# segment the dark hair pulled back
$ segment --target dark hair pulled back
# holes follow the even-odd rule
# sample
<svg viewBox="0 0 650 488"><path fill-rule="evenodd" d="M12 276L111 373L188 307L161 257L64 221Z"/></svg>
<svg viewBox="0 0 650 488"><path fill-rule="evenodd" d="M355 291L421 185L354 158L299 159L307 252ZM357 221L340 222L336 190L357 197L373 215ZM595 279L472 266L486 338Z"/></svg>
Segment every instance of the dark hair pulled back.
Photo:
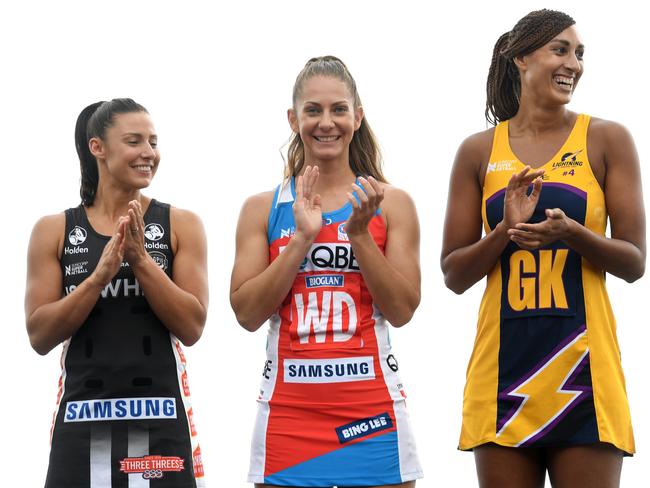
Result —
<svg viewBox="0 0 650 488"><path fill-rule="evenodd" d="M113 125L115 115L124 113L141 112L149 113L143 106L128 98L119 98L108 101L102 101L91 104L82 110L77 119L75 130L75 140L76 150L80 161L81 177L80 194L83 206L92 206L97 191L99 176L96 158L91 153L88 142L95 137L103 140L107 129Z"/></svg>
<svg viewBox="0 0 650 488"><path fill-rule="evenodd" d="M487 122L495 125L501 121L511 119L518 111L521 92L521 85L519 73L514 61L515 57L530 54L550 41L558 34L575 23L574 19L563 12L546 9L531 12L518 21L512 30L502 35L495 44L487 81L487 97L485 115Z"/></svg>

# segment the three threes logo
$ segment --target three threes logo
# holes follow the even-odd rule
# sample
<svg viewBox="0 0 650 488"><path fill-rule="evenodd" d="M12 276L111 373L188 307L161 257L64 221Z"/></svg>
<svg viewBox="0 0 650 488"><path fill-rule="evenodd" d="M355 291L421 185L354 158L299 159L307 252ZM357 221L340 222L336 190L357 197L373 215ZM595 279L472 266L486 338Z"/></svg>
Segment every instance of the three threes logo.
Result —
<svg viewBox="0 0 650 488"><path fill-rule="evenodd" d="M176 456L170 456L151 455L140 457L130 457L120 460L120 471L127 474L137 473L141 473L144 479L151 479L162 478L165 472L179 472L184 470L184 459Z"/></svg>

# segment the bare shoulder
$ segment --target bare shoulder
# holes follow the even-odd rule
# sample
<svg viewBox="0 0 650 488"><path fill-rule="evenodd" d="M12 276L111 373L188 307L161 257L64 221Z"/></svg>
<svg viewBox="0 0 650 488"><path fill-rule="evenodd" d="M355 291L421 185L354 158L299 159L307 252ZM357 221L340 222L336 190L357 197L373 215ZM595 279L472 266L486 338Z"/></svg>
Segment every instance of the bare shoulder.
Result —
<svg viewBox="0 0 650 488"><path fill-rule="evenodd" d="M589 124L589 128L587 134L587 149L590 159L594 158L597 165L601 158L606 166L608 166L613 163L618 164L622 161L637 160L638 158L632 135L628 129L622 124L609 120L592 117Z"/></svg>
<svg viewBox="0 0 650 488"><path fill-rule="evenodd" d="M589 127L589 135L599 140L602 140L608 142L614 142L619 140L622 138L631 140L631 135L628 129L623 124L613 121L595 117L591 117Z"/></svg>
<svg viewBox="0 0 650 488"><path fill-rule="evenodd" d="M611 120L601 119L597 117L592 117L589 123L588 140L590 145L595 144L605 149L609 148L613 145L623 144L633 142L632 135L628 129L622 124Z"/></svg>
<svg viewBox="0 0 650 488"><path fill-rule="evenodd" d="M460 144L455 157L454 166L452 174L452 178L466 178L475 179L482 186L484 177L491 153L494 136L495 127L470 135Z"/></svg>
<svg viewBox="0 0 650 488"><path fill-rule="evenodd" d="M486 130L475 133L464 139L459 147L459 150L471 154L479 155L487 153L488 157L492 146L494 136L495 128L493 127Z"/></svg>
<svg viewBox="0 0 650 488"><path fill-rule="evenodd" d="M411 196L405 191L387 183L379 183L384 191L384 197L381 206L387 225L406 218L410 218L417 219L416 209L415 204Z"/></svg>
<svg viewBox="0 0 650 488"><path fill-rule="evenodd" d="M30 243L30 248L36 246L40 248L52 248L56 249L59 256L62 251L65 229L65 213L62 212L57 214L49 215L40 218L35 224L32 231Z"/></svg>
<svg viewBox="0 0 650 488"><path fill-rule="evenodd" d="M46 232L59 231L63 233L65 229L65 212L54 214L41 217L34 225L34 231L42 232Z"/></svg>
<svg viewBox="0 0 650 488"><path fill-rule="evenodd" d="M407 204L413 205L413 201L410 195L406 191L399 188L388 183L383 183L379 182L380 186L384 192L384 198L383 202L384 206L397 206Z"/></svg>
<svg viewBox="0 0 650 488"><path fill-rule="evenodd" d="M266 222L268 219L271 207L273 203L275 192L272 190L253 195L247 198L243 203L240 216L240 221L244 219L251 219L257 222Z"/></svg>
<svg viewBox="0 0 650 488"><path fill-rule="evenodd" d="M492 128L479 132L473 134L464 139L461 143L458 149L456 158L458 162L474 163L480 165L480 163L485 162L486 163L489 158L494 137L495 128L493 126Z"/></svg>
<svg viewBox="0 0 650 488"><path fill-rule="evenodd" d="M170 209L170 218L172 227L182 226L180 227L191 226L195 226L197 225L202 227L202 222L199 216L195 213L189 210L175 207L172 206Z"/></svg>
<svg viewBox="0 0 650 488"><path fill-rule="evenodd" d="M206 238L204 226L199 216L195 213L189 210L179 208L171 206L170 209L170 220L172 237L171 241L173 254L176 254L180 248L192 247L194 250L206 248Z"/></svg>

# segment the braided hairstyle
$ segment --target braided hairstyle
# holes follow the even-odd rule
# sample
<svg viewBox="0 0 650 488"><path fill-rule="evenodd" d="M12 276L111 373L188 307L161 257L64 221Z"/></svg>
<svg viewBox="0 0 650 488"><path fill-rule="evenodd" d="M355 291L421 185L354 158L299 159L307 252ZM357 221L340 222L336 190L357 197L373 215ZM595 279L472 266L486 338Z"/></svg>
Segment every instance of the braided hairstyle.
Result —
<svg viewBox="0 0 650 488"><path fill-rule="evenodd" d="M378 181L387 182L382 172L381 164L382 160L380 150L375 137L365 117L361 121L359 129L355 131L349 147L349 166L356 175L372 176ZM310 59L298 75L294 84L292 101L294 110L296 110L296 104L302 94L304 83L313 77L320 76L335 78L344 82L353 98L355 109L362 105L355 82L346 65L338 58L334 56L323 56ZM305 163L304 143L298 133L294 133L290 140L287 153L287 164L285 170L285 178L296 176L301 170Z"/></svg>
<svg viewBox="0 0 650 488"><path fill-rule="evenodd" d="M515 57L530 54L550 41L558 34L575 23L574 19L563 12L546 9L531 12L518 21L512 30L502 35L495 44L487 81L487 97L485 115L487 122L495 125L501 121L512 118L518 111L521 92L521 83L519 73L514 61Z"/></svg>
<svg viewBox="0 0 650 488"><path fill-rule="evenodd" d="M80 194L83 205L89 207L93 205L98 186L99 178L97 163L89 148L89 140L96 137L103 140L107 129L113 125L115 115L124 113L141 112L149 113L144 107L130 98L121 98L108 101L102 101L91 104L82 110L77 119L75 130L75 144L80 163L81 175Z"/></svg>

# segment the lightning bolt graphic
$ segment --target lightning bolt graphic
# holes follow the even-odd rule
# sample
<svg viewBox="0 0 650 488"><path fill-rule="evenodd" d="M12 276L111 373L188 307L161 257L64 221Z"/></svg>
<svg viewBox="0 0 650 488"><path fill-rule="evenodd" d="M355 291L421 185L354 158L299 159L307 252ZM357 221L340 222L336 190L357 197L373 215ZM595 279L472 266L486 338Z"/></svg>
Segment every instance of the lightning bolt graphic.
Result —
<svg viewBox="0 0 650 488"><path fill-rule="evenodd" d="M515 406L498 424L497 438L517 447L532 443L545 435L572 409L593 390L588 386L579 386L572 383L588 363L589 350L587 346L586 329L584 325L566 339L538 365L512 387L498 395L500 400L515 401Z"/></svg>

